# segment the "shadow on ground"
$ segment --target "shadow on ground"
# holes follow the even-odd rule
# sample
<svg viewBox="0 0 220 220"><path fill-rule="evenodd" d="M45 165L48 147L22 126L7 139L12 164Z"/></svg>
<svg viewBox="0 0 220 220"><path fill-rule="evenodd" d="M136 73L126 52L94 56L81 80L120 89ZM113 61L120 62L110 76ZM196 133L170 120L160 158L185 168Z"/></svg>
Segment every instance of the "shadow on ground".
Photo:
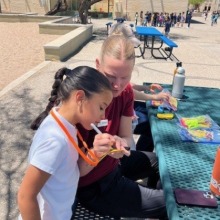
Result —
<svg viewBox="0 0 220 220"><path fill-rule="evenodd" d="M42 110L42 102L36 101L31 94L31 89L27 88L19 92L13 93L10 99L5 99L0 101L1 109L0 115L1 119L0 124L1 129L0 138L0 183L1 187L0 192L0 203L2 208L3 206L5 211L0 213L0 220L13 220L17 218L18 214L17 204L16 203L17 189L20 184L22 177L27 165L27 157L29 149L33 135L33 131L29 128L32 121ZM47 100L47 97L44 97L44 100Z"/></svg>

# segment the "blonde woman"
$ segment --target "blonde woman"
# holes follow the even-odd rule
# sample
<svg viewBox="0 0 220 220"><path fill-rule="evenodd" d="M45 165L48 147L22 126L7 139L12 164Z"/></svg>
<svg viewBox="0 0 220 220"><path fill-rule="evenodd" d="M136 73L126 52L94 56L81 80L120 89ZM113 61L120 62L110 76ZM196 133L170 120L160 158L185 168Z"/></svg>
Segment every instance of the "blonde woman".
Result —
<svg viewBox="0 0 220 220"><path fill-rule="evenodd" d="M81 204L93 211L102 214L117 217L159 218L163 219L167 219L166 209L162 190L156 189L159 178L158 163L155 153L136 151L130 151L130 157L124 156L126 152L118 151L119 152L107 156L93 169L86 175L80 178L77 196ZM130 40L120 35L112 35L105 40L102 46L100 55L96 60L96 68L107 77L111 85L113 96L113 100L105 112L105 116L108 121L108 125L99 129L114 136L117 145L125 145L130 147L132 143L132 129L131 125L133 114L133 91L130 82L131 77L135 62L135 57L134 46ZM83 135L84 139L90 147L93 141L95 133L81 128L80 130ZM135 180L148 177L147 187L139 185ZM95 142L96 146L101 146L102 142Z"/></svg>

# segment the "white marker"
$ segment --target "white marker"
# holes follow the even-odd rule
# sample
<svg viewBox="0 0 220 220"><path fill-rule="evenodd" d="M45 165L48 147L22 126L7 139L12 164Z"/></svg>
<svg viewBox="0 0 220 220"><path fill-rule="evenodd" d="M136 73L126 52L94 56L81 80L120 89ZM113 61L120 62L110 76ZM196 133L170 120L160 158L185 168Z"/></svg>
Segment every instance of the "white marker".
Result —
<svg viewBox="0 0 220 220"><path fill-rule="evenodd" d="M93 129L99 134L102 134L102 132L97 128L95 124L92 123L90 124Z"/></svg>
<svg viewBox="0 0 220 220"><path fill-rule="evenodd" d="M90 124L93 129L99 134L103 134L102 133L97 127L95 124L92 123ZM124 148L128 151L130 150L130 147L125 146ZM116 151L120 151L122 150L118 150L113 147L112 151L113 150Z"/></svg>

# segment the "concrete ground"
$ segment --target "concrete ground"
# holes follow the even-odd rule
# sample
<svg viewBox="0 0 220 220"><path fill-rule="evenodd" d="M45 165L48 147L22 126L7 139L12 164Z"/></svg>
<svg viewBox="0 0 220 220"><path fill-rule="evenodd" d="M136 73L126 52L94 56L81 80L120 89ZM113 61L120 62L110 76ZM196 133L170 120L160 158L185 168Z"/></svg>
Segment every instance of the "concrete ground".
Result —
<svg viewBox="0 0 220 220"><path fill-rule="evenodd" d="M61 67L65 66L73 68L79 65L85 65L94 66L94 61L98 54L103 41L107 37L105 24L108 20L103 19L99 20L93 20L94 26L94 35L92 40L88 43L77 53L72 56L64 62L44 62L19 78L3 89L0 93L0 104L1 108L0 115L1 119L0 124L1 129L0 136L0 220L11 220L16 219L18 215L18 211L16 203L16 194L27 164L26 162L29 148L34 132L29 129L30 123L46 106L52 86L54 73ZM186 72L186 85L201 86L220 88L220 24L212 26L210 20L204 21L203 17L195 17L193 22L190 28L171 28L170 38L177 43L179 47L174 49L174 55L182 62ZM151 58L149 53L146 51L146 59L136 58L136 64L132 78L132 82L141 84L144 82L171 83L176 60L160 60Z"/></svg>

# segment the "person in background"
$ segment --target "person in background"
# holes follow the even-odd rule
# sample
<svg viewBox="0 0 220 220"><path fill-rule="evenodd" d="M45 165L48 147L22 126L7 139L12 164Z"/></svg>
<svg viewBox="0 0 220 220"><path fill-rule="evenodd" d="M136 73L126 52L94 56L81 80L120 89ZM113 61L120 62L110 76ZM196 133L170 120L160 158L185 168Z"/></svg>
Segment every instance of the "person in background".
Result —
<svg viewBox="0 0 220 220"><path fill-rule="evenodd" d="M186 20L185 16L185 12L182 12L180 22L181 27L183 27L185 22L185 18Z"/></svg>
<svg viewBox="0 0 220 220"><path fill-rule="evenodd" d="M208 12L206 10L204 13L205 22L206 21L208 16Z"/></svg>
<svg viewBox="0 0 220 220"><path fill-rule="evenodd" d="M212 27L215 22L215 13L214 10L211 16L211 25Z"/></svg>
<svg viewBox="0 0 220 220"><path fill-rule="evenodd" d="M216 25L219 17L219 12L216 11L214 21L214 22Z"/></svg>
<svg viewBox="0 0 220 220"><path fill-rule="evenodd" d="M168 37L170 32L171 26L171 21L169 16L168 16L165 21L165 27L164 28L165 36Z"/></svg>
<svg viewBox="0 0 220 220"><path fill-rule="evenodd" d="M187 23L187 27L190 28L191 21L192 17L192 11L190 10L187 11L186 19Z"/></svg>
<svg viewBox="0 0 220 220"><path fill-rule="evenodd" d="M80 204L97 213L117 217L127 217L156 218L167 219L166 209L162 190L156 189L159 178L158 167L158 162L155 153L150 152L130 151L130 156L122 156L126 153L119 151L118 154L106 156L93 170L86 175L81 177L79 181L79 186L77 194ZM134 44L128 39L120 35L112 35L105 40L102 46L100 56L96 60L96 68L106 76L112 86L113 100L107 109L105 115L108 120L108 125L104 127L100 127L101 131L115 136L116 143L124 144L130 147L132 142L132 129L131 125L133 113L133 92L130 81L135 62ZM79 128L89 147L93 141L96 131L86 131L80 125ZM141 186L135 181L141 178L148 178L147 186ZM97 142L96 145L103 145Z"/></svg>
<svg viewBox="0 0 220 220"><path fill-rule="evenodd" d="M177 17L176 13L173 13L173 20L172 27L175 27L177 22Z"/></svg>
<svg viewBox="0 0 220 220"><path fill-rule="evenodd" d="M138 20L138 12L136 12L135 15L135 26L137 26Z"/></svg>
<svg viewBox="0 0 220 220"><path fill-rule="evenodd" d="M181 20L182 14L180 12L177 17L177 20L176 27L179 27Z"/></svg>
<svg viewBox="0 0 220 220"><path fill-rule="evenodd" d="M141 11L140 14L140 24L142 27L143 23L143 11Z"/></svg>
<svg viewBox="0 0 220 220"><path fill-rule="evenodd" d="M109 153L111 146L115 141L114 137L108 134L100 134L95 136L94 143L101 141L103 145L96 145L85 154L83 149L83 157L79 157L78 140L81 137L76 128L77 123L81 124L85 129L91 130L92 128L90 124L99 122L105 115L105 110L112 100L112 92L109 82L106 77L95 69L86 66L82 66L71 70L64 67L58 70L55 75L55 81L53 85L50 99L45 111L40 114L30 127L33 129L38 129L33 139L28 158L29 164L19 189L17 198L20 214L19 219L28 220L42 219L43 220L59 220L70 219L72 214L71 206L74 201L80 173L85 175L84 167L89 166L92 170L103 154ZM60 128L66 129L66 133Z"/></svg>

